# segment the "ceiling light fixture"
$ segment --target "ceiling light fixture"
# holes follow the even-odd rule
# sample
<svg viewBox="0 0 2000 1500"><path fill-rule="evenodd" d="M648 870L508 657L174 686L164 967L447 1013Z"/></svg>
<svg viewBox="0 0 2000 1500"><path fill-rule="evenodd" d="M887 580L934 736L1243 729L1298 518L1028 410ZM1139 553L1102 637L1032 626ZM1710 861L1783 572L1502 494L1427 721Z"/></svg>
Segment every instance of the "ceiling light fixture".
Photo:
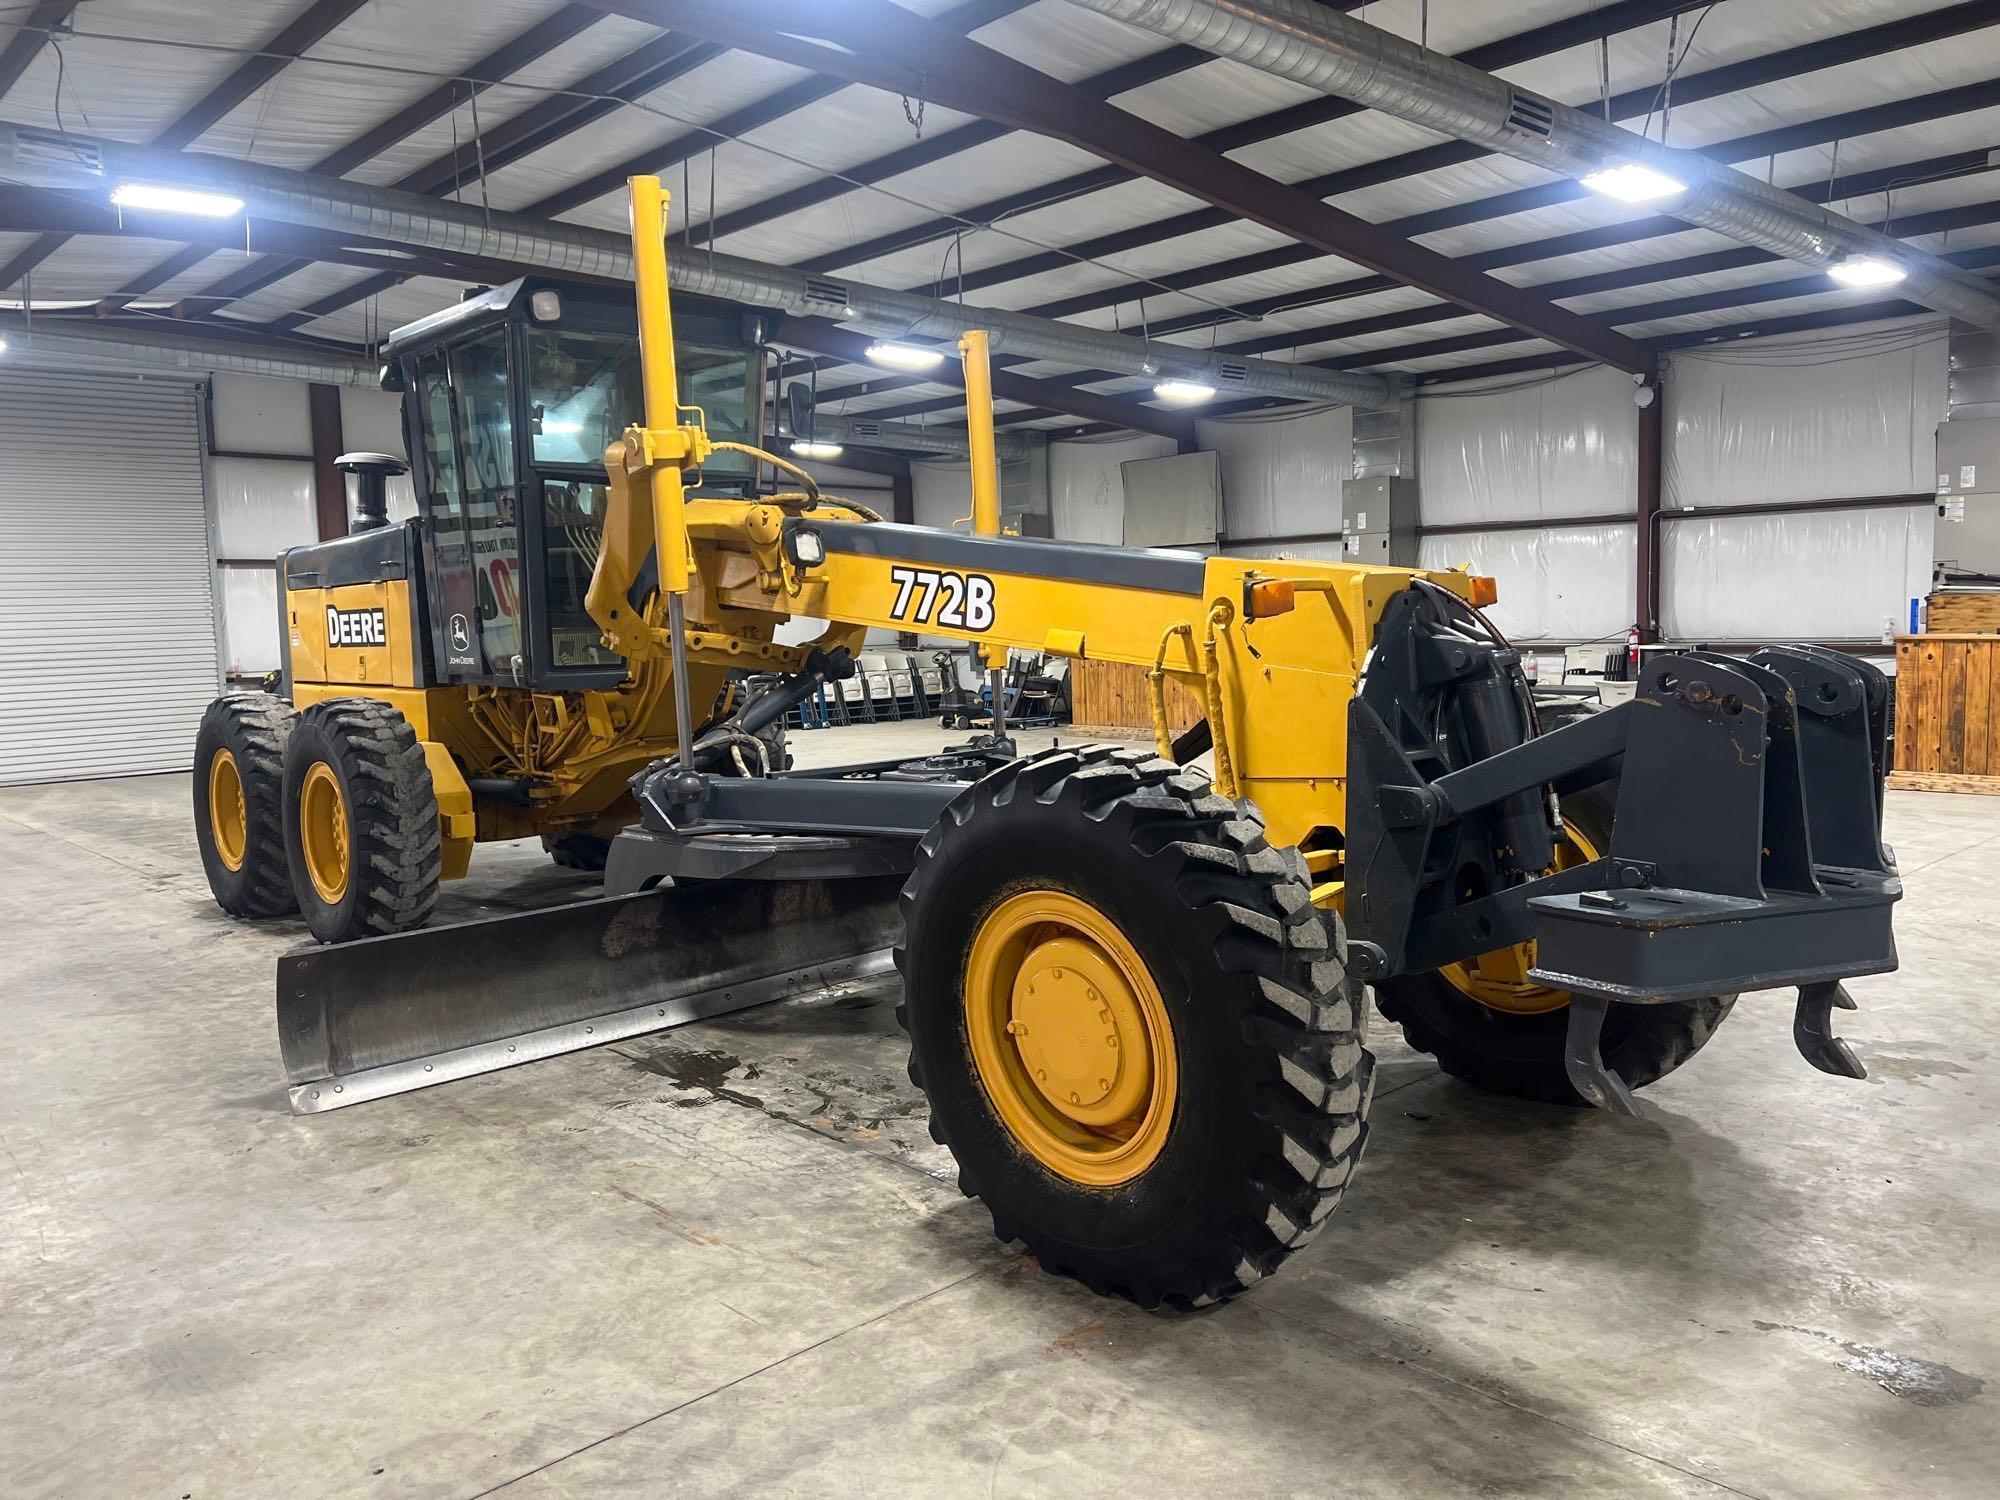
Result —
<svg viewBox="0 0 2000 1500"><path fill-rule="evenodd" d="M890 368L912 372L922 372L935 369L943 362L944 354L941 350L896 342L878 341L866 346L865 357L871 362Z"/></svg>
<svg viewBox="0 0 2000 1500"><path fill-rule="evenodd" d="M1190 405L1205 402L1216 394L1216 387L1192 380L1170 378L1159 381L1153 388L1153 393L1157 399L1178 405Z"/></svg>
<svg viewBox="0 0 2000 1500"><path fill-rule="evenodd" d="M1579 180L1587 189L1626 203L1636 204L1649 202L1686 191L1687 184L1655 168L1631 162L1610 165L1582 176Z"/></svg>
<svg viewBox="0 0 2000 1500"><path fill-rule="evenodd" d="M1828 267L1827 274L1836 281L1849 288L1872 288L1897 284L1906 279L1907 273L1904 268L1888 260L1864 254L1849 254Z"/></svg>
<svg viewBox="0 0 2000 1500"><path fill-rule="evenodd" d="M790 451L795 456L810 459L829 460L839 457L844 451L844 445L837 442L808 439L797 439L790 444Z"/></svg>
<svg viewBox="0 0 2000 1500"><path fill-rule="evenodd" d="M120 183L110 195L110 201L117 207L219 218L233 217L244 209L244 199L225 194L142 183Z"/></svg>

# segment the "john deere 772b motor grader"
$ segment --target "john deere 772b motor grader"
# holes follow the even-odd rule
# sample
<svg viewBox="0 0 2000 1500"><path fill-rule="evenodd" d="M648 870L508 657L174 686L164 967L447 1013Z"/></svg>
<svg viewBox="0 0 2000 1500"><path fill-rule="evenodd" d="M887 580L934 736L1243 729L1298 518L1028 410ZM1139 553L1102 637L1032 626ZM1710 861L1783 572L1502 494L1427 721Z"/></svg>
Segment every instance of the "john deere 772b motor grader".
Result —
<svg viewBox="0 0 2000 1500"><path fill-rule="evenodd" d="M625 365L583 304L529 285L396 336L422 517L287 554L288 697L223 699L204 726L195 788L202 847L220 901L242 915L300 905L317 936L342 941L280 960L278 1022L296 1110L310 1113L611 1040L897 966L914 1078L968 1191L1049 1267L1152 1306L1225 1297L1267 1274L1316 1232L1350 1180L1366 1138L1372 1061L1360 1042L1360 986L1448 1071L1498 1092L1617 1108L1699 1049L1741 992L1794 987L1797 1047L1821 1071L1862 1076L1828 1022L1845 978L1894 968L1890 910L1901 889L1880 833L1886 687L1873 669L1828 650L1771 646L1743 660L1695 652L1648 663L1633 701L1541 734L1516 654L1482 616L1464 574L1098 547L999 536L982 337L963 341L974 446L975 535L887 523L800 480L790 494L722 493L727 463L755 455L719 437L723 404L693 408L690 348L673 346L658 182L633 180L639 360ZM760 730L843 671L870 626L1147 667L1154 689L1155 746L1067 748L1019 758L990 742L920 760L788 774L759 753ZM476 838L611 833L601 900L415 931ZM1170 677L1203 699L1213 774L1178 764L1162 701ZM806 646L774 645L774 627L801 616L831 623ZM752 663L777 679L752 698L731 695L729 672ZM595 432L637 416L593 463Z"/></svg>

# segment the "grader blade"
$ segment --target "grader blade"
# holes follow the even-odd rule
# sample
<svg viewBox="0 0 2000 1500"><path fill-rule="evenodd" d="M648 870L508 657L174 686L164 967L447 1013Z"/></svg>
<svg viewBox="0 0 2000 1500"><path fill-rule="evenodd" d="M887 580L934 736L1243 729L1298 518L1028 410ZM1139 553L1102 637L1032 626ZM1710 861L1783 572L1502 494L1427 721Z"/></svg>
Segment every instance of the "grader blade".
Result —
<svg viewBox="0 0 2000 1500"><path fill-rule="evenodd" d="M728 881L654 890L297 952L279 960L276 1015L294 1114L317 1113L571 1052L782 999L875 980L890 972L900 874L837 880Z"/></svg>

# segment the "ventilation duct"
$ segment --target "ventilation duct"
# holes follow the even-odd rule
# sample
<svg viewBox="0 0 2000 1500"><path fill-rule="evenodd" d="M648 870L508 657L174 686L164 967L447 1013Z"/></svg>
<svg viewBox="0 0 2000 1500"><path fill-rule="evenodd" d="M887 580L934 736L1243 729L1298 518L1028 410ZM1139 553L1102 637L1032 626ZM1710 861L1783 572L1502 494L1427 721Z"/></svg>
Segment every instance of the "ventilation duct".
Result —
<svg viewBox="0 0 2000 1500"><path fill-rule="evenodd" d="M1492 75L1400 38L1312 0L1069 0L1156 34L1573 178L1623 163L1645 165L1687 186L1685 192L1650 205L1678 219L1823 271L1848 255L1885 259L1907 271L1897 290L1908 299L1983 327L2000 326L2000 293L1981 279L1853 221L1696 153L1667 149L1589 113L1517 89Z"/></svg>
<svg viewBox="0 0 2000 1500"><path fill-rule="evenodd" d="M67 362L85 362L194 378L217 372L379 389L379 366L363 360L346 358L336 352L302 349L295 355L257 344L146 329L131 329L80 319L0 316L0 333L7 341L9 363L19 354Z"/></svg>
<svg viewBox="0 0 2000 1500"><path fill-rule="evenodd" d="M628 281L632 278L629 238L623 233L497 211L339 179L196 153L178 153L0 122L0 177L61 189L137 180L219 191L244 200L247 216L390 244L480 258L560 275ZM684 252L669 267L675 290L835 320L884 337L954 340L967 329L986 328L994 352L1153 380L1178 379L1255 394L1374 408L1391 400L1390 383L1376 377L1263 359L1225 361L1211 352L1150 341L1023 314L972 306L819 276L723 254ZM1223 379L1224 363L1241 366L1243 379ZM66 156L65 141L79 148Z"/></svg>
<svg viewBox="0 0 2000 1500"><path fill-rule="evenodd" d="M930 427L909 423L870 420L864 417L841 417L818 411L813 418L814 440L835 442L853 447L965 459L970 457L969 437L963 428ZM996 434L996 454L1002 463L1016 462L1026 457L1030 446L1020 435Z"/></svg>

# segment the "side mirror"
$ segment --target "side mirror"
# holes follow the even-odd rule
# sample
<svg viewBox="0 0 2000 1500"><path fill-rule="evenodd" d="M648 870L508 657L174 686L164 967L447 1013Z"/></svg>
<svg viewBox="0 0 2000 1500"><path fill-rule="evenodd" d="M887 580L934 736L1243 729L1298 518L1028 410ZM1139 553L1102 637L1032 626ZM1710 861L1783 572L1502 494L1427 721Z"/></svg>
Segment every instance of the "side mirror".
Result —
<svg viewBox="0 0 2000 1500"><path fill-rule="evenodd" d="M790 432L793 437L802 439L812 437L814 430L815 396L807 382L795 380L787 386L785 391Z"/></svg>
<svg viewBox="0 0 2000 1500"><path fill-rule="evenodd" d="M382 365L378 379L380 388L384 391L394 393L402 393L407 387L399 361L391 361Z"/></svg>

